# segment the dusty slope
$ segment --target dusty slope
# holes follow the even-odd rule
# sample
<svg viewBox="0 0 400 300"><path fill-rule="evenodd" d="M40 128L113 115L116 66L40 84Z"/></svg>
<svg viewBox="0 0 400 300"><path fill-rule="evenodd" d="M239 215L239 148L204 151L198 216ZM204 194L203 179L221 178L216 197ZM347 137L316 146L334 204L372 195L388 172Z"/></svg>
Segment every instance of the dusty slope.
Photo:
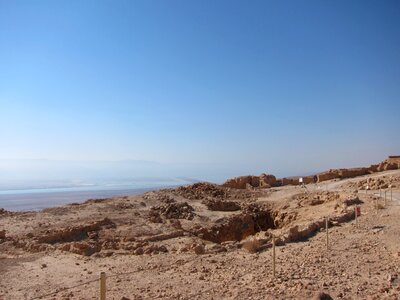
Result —
<svg viewBox="0 0 400 300"><path fill-rule="evenodd" d="M394 200L383 209L375 210L377 191L355 191L358 182L376 174L347 180L329 182L320 186L307 185L308 193L299 187L285 187L254 191L229 189L207 184L149 193L139 196L90 201L84 204L48 209L38 213L1 213L0 218L0 231L5 229L5 238L0 239L0 299L29 299L59 290L60 292L42 299L98 299L98 276L101 271L107 272L108 299L158 299L263 299L267 296L278 299L308 299L320 291L327 291L333 298L354 299L399 299L400 291L400 190L398 184L393 191ZM272 277L271 234L277 235L277 279ZM383 181L399 182L400 171L378 173ZM253 254L242 248L245 240L258 239L258 252ZM325 215L330 217L330 251L326 252L326 236L323 228ZM358 226L354 222L354 204L359 200L363 201ZM383 205L383 200L379 198L379 205Z"/></svg>

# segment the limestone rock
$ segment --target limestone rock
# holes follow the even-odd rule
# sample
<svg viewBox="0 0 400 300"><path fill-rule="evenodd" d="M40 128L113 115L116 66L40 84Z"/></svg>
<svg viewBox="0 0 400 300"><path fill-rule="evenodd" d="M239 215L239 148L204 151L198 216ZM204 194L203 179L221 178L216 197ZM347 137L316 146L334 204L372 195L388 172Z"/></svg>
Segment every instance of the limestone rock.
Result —
<svg viewBox="0 0 400 300"><path fill-rule="evenodd" d="M101 247L98 245L85 242L73 242L70 249L70 252L86 256L89 256L101 250Z"/></svg>
<svg viewBox="0 0 400 300"><path fill-rule="evenodd" d="M186 202L173 202L171 203L167 203L155 206L150 209L149 216L151 220L156 218L157 220L163 217L167 219L185 219L192 220L195 215L193 207Z"/></svg>
<svg viewBox="0 0 400 300"><path fill-rule="evenodd" d="M194 246L193 249L194 252L199 255L205 254L205 249L204 245L200 244L198 244Z"/></svg>
<svg viewBox="0 0 400 300"><path fill-rule="evenodd" d="M333 300L333 298L328 294L324 292L320 292L313 298L316 300Z"/></svg>
<svg viewBox="0 0 400 300"><path fill-rule="evenodd" d="M219 199L206 199L208 200L203 200L202 203L206 205L209 210L214 211L236 211L241 209L241 208L238 202L232 201L226 201Z"/></svg>

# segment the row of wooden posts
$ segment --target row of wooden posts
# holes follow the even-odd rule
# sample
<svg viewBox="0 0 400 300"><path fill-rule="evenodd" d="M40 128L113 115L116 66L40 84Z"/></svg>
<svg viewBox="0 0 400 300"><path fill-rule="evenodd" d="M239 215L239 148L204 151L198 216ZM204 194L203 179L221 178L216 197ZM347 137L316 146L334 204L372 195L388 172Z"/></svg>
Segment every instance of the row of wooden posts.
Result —
<svg viewBox="0 0 400 300"><path fill-rule="evenodd" d="M276 261L275 242L275 238L273 235L272 242L273 251L272 249L273 263L273 276L276 277ZM329 251L329 217L326 217L325 220L326 241L326 250ZM354 208L354 217L356 228L358 225L358 218L361 214L361 207L357 204ZM384 207L386 207L387 201L387 190L385 190L384 193ZM376 206L376 211L377 213L379 208L378 203L378 199L377 197L375 208ZM392 203L392 188L390 185L390 200ZM380 188L380 198L382 198L382 191Z"/></svg>
<svg viewBox="0 0 400 300"><path fill-rule="evenodd" d="M106 300L106 276L105 272L101 272L100 275L100 300ZM276 243L275 236L272 236L272 247L273 269L273 277L276 277ZM325 220L326 242L326 250L329 251L329 217L326 217ZM355 220L355 225L358 226L358 218L360 215L360 206L356 205L354 208ZM387 191L385 189L384 194L384 207L386 207L386 203L387 199L386 195ZM378 199L376 199L376 210L377 212L379 208L378 205ZM390 187L390 198L392 202L392 187ZM380 196L382 199L382 190L380 190Z"/></svg>
<svg viewBox="0 0 400 300"><path fill-rule="evenodd" d="M106 277L105 272L101 272L100 275L100 300L106 300ZM273 267L273 277L276 277L276 245L275 236L272 236L272 247ZM329 249L329 233L328 229L329 225L329 219L327 216L326 221L326 247L328 251ZM357 220L357 211L355 208L355 217Z"/></svg>
<svg viewBox="0 0 400 300"><path fill-rule="evenodd" d="M382 194L384 194L384 197L386 203L388 189L386 189L385 188L384 193L382 193L382 189L379 190L380 192L379 196L382 198ZM392 187L391 185L389 186L390 190L390 199L392 202ZM367 185L367 188L365 190L366 194L368 194L369 189Z"/></svg>
<svg viewBox="0 0 400 300"><path fill-rule="evenodd" d="M384 203L383 207L386 207L387 203L387 194L388 190L386 188L383 193L381 188L380 191L379 198L383 198L384 199ZM376 212L378 212L379 208L378 198L376 198L375 202ZM393 201L392 192L392 186L390 186L390 199L391 203ZM383 196L384 194L384 198Z"/></svg>
<svg viewBox="0 0 400 300"><path fill-rule="evenodd" d="M106 277L105 272L101 272L100 275L100 300L106 300ZM273 268L273 277L276 277L276 245L275 236L272 236L272 248ZM328 231L329 225L329 217L325 217L326 233L326 248L328 252L329 250L329 229ZM357 223L357 214L358 212L357 207L359 206L355 206L355 215L356 225Z"/></svg>

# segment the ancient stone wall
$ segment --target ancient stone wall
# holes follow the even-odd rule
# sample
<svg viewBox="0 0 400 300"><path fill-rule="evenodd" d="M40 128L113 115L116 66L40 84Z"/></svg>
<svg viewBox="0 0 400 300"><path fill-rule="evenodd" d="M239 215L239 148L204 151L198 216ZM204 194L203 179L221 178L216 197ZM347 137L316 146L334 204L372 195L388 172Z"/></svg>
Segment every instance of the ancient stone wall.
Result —
<svg viewBox="0 0 400 300"><path fill-rule="evenodd" d="M325 172L319 173L317 174L318 180L318 182L329 180L333 179L340 178L340 170L336 169L330 169L330 170Z"/></svg>
<svg viewBox="0 0 400 300"><path fill-rule="evenodd" d="M266 174L262 174L259 176L249 176L251 175L237 177L230 179L229 179L221 186L239 189L245 189L249 187L258 188L256 187L267 188L274 186L276 183L276 178L274 175Z"/></svg>
<svg viewBox="0 0 400 300"><path fill-rule="evenodd" d="M389 156L386 160L378 164L374 164L368 167L333 169L313 175L303 177L303 183L308 184L315 182L315 175L317 178L317 182L327 181L328 180L350 178L369 174L382 171L400 169L400 156ZM275 186L295 185L299 185L299 177L276 179L275 175L266 174L262 174L259 176L251 176L251 175L232 178L228 180L221 186L239 189L254 188L267 188Z"/></svg>
<svg viewBox="0 0 400 300"><path fill-rule="evenodd" d="M339 172L340 178L350 178L358 176L366 175L370 173L369 170L369 168L352 168L348 169L340 169Z"/></svg>

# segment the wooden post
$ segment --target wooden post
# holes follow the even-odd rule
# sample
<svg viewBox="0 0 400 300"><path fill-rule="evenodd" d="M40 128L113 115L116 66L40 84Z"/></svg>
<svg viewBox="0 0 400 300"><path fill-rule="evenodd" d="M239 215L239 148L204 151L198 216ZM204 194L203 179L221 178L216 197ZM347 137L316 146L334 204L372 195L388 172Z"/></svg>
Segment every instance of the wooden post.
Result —
<svg viewBox="0 0 400 300"><path fill-rule="evenodd" d="M328 223L328 217L326 217L326 246L328 252L329 250L329 238Z"/></svg>
<svg viewBox="0 0 400 300"><path fill-rule="evenodd" d="M380 187L380 196L378 197L382 197L382 191Z"/></svg>
<svg viewBox="0 0 400 300"><path fill-rule="evenodd" d="M105 272L101 272L100 275L100 300L106 300L106 277Z"/></svg>
<svg viewBox="0 0 400 300"><path fill-rule="evenodd" d="M356 227L358 225L357 221L358 223L357 214L357 204L354 209L355 215L355 223Z"/></svg>
<svg viewBox="0 0 400 300"><path fill-rule="evenodd" d="M273 254L273 276L275 279L276 275L276 258L275 243L275 237L274 234L272 238Z"/></svg>
<svg viewBox="0 0 400 300"><path fill-rule="evenodd" d="M386 196L387 192L385 189L384 196L384 207L386 207Z"/></svg>
<svg viewBox="0 0 400 300"><path fill-rule="evenodd" d="M390 200L392 203L392 185L390 185L390 196L391 200Z"/></svg>

